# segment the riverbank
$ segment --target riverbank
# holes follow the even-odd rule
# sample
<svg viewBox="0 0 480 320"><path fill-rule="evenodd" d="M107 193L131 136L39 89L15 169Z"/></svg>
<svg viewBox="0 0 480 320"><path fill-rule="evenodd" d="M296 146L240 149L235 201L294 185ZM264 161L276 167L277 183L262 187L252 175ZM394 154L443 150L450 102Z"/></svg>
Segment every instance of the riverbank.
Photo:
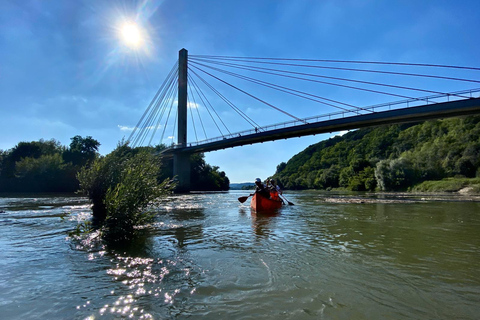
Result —
<svg viewBox="0 0 480 320"><path fill-rule="evenodd" d="M437 202L480 202L480 195L476 195L464 194L457 192L444 193L440 192L424 193L400 192L393 192L389 193L365 193L361 194L357 193L348 193L344 194L340 193L330 195L329 197L327 193L322 200L328 203L343 203L366 204L377 204L400 203L414 203Z"/></svg>
<svg viewBox="0 0 480 320"><path fill-rule="evenodd" d="M425 181L405 191L395 192L353 192L344 188L327 189L324 200L325 202L338 203L391 203L412 202L435 201L480 201L480 178L473 178L458 177L454 178L447 178L436 181Z"/></svg>
<svg viewBox="0 0 480 320"><path fill-rule="evenodd" d="M476 195L480 195L480 178L474 178L454 177L452 178L446 178L441 180L435 181L425 181L411 188L411 192L456 192L462 194Z"/></svg>

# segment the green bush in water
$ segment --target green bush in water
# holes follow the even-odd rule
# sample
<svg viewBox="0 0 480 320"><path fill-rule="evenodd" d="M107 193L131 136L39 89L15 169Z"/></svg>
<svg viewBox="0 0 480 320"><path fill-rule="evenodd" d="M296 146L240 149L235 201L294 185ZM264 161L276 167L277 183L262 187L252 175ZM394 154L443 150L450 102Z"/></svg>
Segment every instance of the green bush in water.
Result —
<svg viewBox="0 0 480 320"><path fill-rule="evenodd" d="M103 224L107 216L107 212L105 200L106 194L109 188L113 188L120 182L123 169L126 161L135 155L134 150L133 150L125 144L121 144L107 156L96 159L89 167L83 167L77 175L80 185L80 192L86 194L92 202L93 206L92 207L94 224Z"/></svg>
<svg viewBox="0 0 480 320"><path fill-rule="evenodd" d="M143 225L152 220L155 207L162 196L171 192L171 188L169 179L159 183L157 178L160 174L160 162L158 157L148 152L137 152L124 145L122 145L108 155L95 161L90 168L84 168L78 175L82 191L88 195L93 204L92 208L94 220L102 229L102 235L109 242L121 242L131 239L136 231L135 227Z"/></svg>
<svg viewBox="0 0 480 320"><path fill-rule="evenodd" d="M169 180L166 180L159 184L156 179L159 174L159 165L155 162L155 157L147 153L141 153L126 161L121 176L120 182L114 187L107 190L105 202L107 213L105 228L105 235L108 240L127 240L133 235L135 226L143 225L151 221L154 216L154 209L158 204L158 200L171 190L169 186Z"/></svg>

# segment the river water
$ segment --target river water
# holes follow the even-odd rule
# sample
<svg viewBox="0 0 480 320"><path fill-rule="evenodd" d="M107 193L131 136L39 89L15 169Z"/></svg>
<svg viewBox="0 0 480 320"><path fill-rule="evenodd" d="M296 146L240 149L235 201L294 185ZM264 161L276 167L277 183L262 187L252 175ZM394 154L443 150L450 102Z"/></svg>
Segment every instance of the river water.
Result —
<svg viewBox="0 0 480 320"><path fill-rule="evenodd" d="M165 198L156 222L142 230L142 236L131 246L114 251L103 246L92 236L79 242L68 238L68 234L78 223L90 217L90 208L85 198L68 196L0 196L0 319L12 319L265 319L480 319L480 201L446 196L428 196L361 194L339 194L315 192L287 192L286 197L296 205L283 207L277 215L260 217L251 212L247 202L241 205L237 199L249 192L232 191L228 193L178 195Z"/></svg>

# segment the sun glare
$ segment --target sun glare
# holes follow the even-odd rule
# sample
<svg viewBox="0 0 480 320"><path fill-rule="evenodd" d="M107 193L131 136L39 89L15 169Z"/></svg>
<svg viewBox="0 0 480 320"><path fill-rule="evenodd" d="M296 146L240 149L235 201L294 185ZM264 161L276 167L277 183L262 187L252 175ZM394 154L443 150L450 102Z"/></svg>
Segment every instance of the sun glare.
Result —
<svg viewBox="0 0 480 320"><path fill-rule="evenodd" d="M134 48L139 48L142 44L144 40L142 35L142 31L138 25L134 23L130 22L129 23L125 23L121 28L121 38L124 44L129 47Z"/></svg>

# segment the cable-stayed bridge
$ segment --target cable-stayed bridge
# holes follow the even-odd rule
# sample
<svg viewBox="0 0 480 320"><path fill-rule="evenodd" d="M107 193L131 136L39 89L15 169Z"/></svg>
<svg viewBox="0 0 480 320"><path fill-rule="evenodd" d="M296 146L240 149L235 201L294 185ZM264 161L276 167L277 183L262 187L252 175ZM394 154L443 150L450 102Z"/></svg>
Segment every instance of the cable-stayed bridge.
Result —
<svg viewBox="0 0 480 320"><path fill-rule="evenodd" d="M179 58L131 134L128 140L133 147L163 143L170 146L161 153L165 156L174 156L174 173L183 189L188 190L190 178L189 165L189 154L205 152L281 139L388 124L420 121L431 119L480 114L479 68L453 65L312 59L294 59L217 56L188 56L188 52L183 48L179 53ZM359 101L381 101L387 97L395 102L387 102L358 107ZM320 107L321 115L299 117L298 113L308 114L317 113ZM291 120L272 124L272 119L281 119L281 117ZM226 93L241 101L233 103ZM189 132L194 131L187 139L187 127ZM218 134L210 138L212 131ZM167 130L172 130L171 136ZM233 120L233 124L226 123Z"/></svg>

